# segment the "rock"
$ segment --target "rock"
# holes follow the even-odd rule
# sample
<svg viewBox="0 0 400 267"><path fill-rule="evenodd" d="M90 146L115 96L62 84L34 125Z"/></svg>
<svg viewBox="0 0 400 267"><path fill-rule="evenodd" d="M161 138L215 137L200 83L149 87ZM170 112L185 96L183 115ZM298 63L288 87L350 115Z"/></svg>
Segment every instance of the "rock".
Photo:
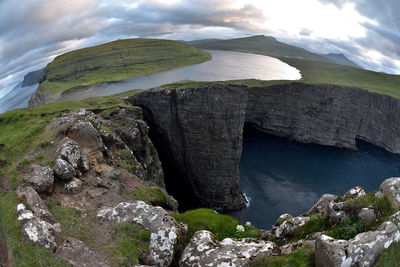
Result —
<svg viewBox="0 0 400 267"><path fill-rule="evenodd" d="M82 181L76 178L71 178L73 179L65 183L64 190L68 193L79 193L82 189L82 185L83 185Z"/></svg>
<svg viewBox="0 0 400 267"><path fill-rule="evenodd" d="M47 206L37 193L32 187L28 186L24 187L19 187L16 192L19 199L20 199L28 204L30 209L34 212L35 216L51 224L55 224L56 222L55 218L53 216L49 211ZM22 208L21 206L18 207Z"/></svg>
<svg viewBox="0 0 400 267"><path fill-rule="evenodd" d="M18 221L26 220L29 220L33 218L34 216L33 212L29 210L24 210L20 212L18 218L17 217Z"/></svg>
<svg viewBox="0 0 400 267"><path fill-rule="evenodd" d="M315 250L315 262L316 266L363 266L367 267L373 265L378 255L380 255L381 251L389 247L391 243L400 241L400 234L395 224L391 222L385 222L375 231L361 233L352 239L348 240L337 240L325 235L320 236L316 241Z"/></svg>
<svg viewBox="0 0 400 267"><path fill-rule="evenodd" d="M298 241L284 245L280 247L279 246L279 251L280 251L279 255L287 255L292 253L299 249L304 247L307 245L307 241L303 240L300 240Z"/></svg>
<svg viewBox="0 0 400 267"><path fill-rule="evenodd" d="M23 226L23 232L27 235L29 239L51 250L55 250L56 246L55 238L53 234L52 225L47 222L40 219L36 217L35 217L30 220L27 221Z"/></svg>
<svg viewBox="0 0 400 267"><path fill-rule="evenodd" d="M107 207L101 208L98 212L97 217L107 221L124 222L131 222L139 224L151 232L150 243L150 248L149 265L165 266L169 266L171 263L175 254L181 245L180 242L183 241L187 231L187 226L178 222L169 215L165 210L160 207L153 207L141 201L134 201L130 202L122 202L113 208Z"/></svg>
<svg viewBox="0 0 400 267"><path fill-rule="evenodd" d="M47 103L52 102L52 98L51 100L46 94L41 93L37 91L30 97L30 98L28 102L28 106L31 107L39 106L44 104Z"/></svg>
<svg viewBox="0 0 400 267"><path fill-rule="evenodd" d="M394 223L398 226L399 229L400 227L400 211L399 211L395 213L389 217L389 221L393 222Z"/></svg>
<svg viewBox="0 0 400 267"><path fill-rule="evenodd" d="M57 158L55 165L55 167L54 172L57 177L58 178L65 181L71 180L76 174L75 170L72 165L65 160L60 158Z"/></svg>
<svg viewBox="0 0 400 267"><path fill-rule="evenodd" d="M277 226L281 225L283 222L289 219L293 218L293 216L287 213L280 215L278 219L275 224Z"/></svg>
<svg viewBox="0 0 400 267"><path fill-rule="evenodd" d="M337 197L334 195L329 194L325 194L321 196L321 197L306 214L309 216L309 215L316 214L320 214L323 216L327 216L328 212L329 214L329 209L332 204L336 199Z"/></svg>
<svg viewBox="0 0 400 267"><path fill-rule="evenodd" d="M42 193L46 192L51 193L54 180L54 178L53 171L50 166L46 166L42 167L38 165L33 165L31 175L29 179L31 185L38 193Z"/></svg>
<svg viewBox="0 0 400 267"><path fill-rule="evenodd" d="M77 143L71 140L67 139L63 143L61 147L60 157L68 162L76 169L77 169L79 164L80 164L81 158L81 152L79 147Z"/></svg>
<svg viewBox="0 0 400 267"><path fill-rule="evenodd" d="M391 199L398 209L399 207L400 209L400 178L389 178L381 183L379 191L384 194L388 194Z"/></svg>
<svg viewBox="0 0 400 267"><path fill-rule="evenodd" d="M166 197L166 205L169 210L176 211L178 210L179 204L177 200L172 196L168 194L166 193L168 192L164 192L164 193Z"/></svg>
<svg viewBox="0 0 400 267"><path fill-rule="evenodd" d="M245 86L212 84L206 86L169 89L154 89L141 92L129 100L132 104L142 107L144 116L153 132L153 140L161 158L170 171L175 183L181 185L176 193L191 192L192 196L201 201L203 205L211 207L220 207L230 210L238 210L245 207L246 202L239 185L239 171L238 166L242 152L242 133L245 120L245 112L247 101L247 90Z"/></svg>
<svg viewBox="0 0 400 267"><path fill-rule="evenodd" d="M344 202L335 202L330 204L330 207L328 211L328 221L329 225L334 225L340 222L341 219L346 216L346 211L345 211L348 207L349 206L348 203Z"/></svg>
<svg viewBox="0 0 400 267"><path fill-rule="evenodd" d="M292 236L298 229L307 223L310 219L310 217L306 217L301 216L297 217L294 217L285 221L279 226L275 228L275 232L274 232L277 239L284 239L284 238Z"/></svg>
<svg viewBox="0 0 400 267"><path fill-rule="evenodd" d="M272 252L275 247L273 242L248 238L236 239L227 238L219 242L211 232L203 230L196 232L185 249L179 262L179 266L185 267L200 266L247 266L256 256L265 255L265 256L272 255Z"/></svg>
<svg viewBox="0 0 400 267"><path fill-rule="evenodd" d="M376 200L384 196L382 193L383 192L377 191L374 195L373 199Z"/></svg>
<svg viewBox="0 0 400 267"><path fill-rule="evenodd" d="M98 255L81 241L77 239L71 237L66 239L58 249L56 253L60 256L68 261L72 265L78 267L105 267L110 265L105 263L102 259L99 259Z"/></svg>
<svg viewBox="0 0 400 267"><path fill-rule="evenodd" d="M88 121L80 121L74 125L70 128L67 134L68 137L73 140L81 147L88 152L98 149L103 147L103 143L99 133L97 129L93 126L93 124Z"/></svg>
<svg viewBox="0 0 400 267"><path fill-rule="evenodd" d="M368 207L370 208L362 208L358 215L358 218L363 222L364 226L368 227L374 224L376 219L376 217L375 212L373 207Z"/></svg>
<svg viewBox="0 0 400 267"><path fill-rule="evenodd" d="M344 196L346 200L353 199L355 199L361 196L366 195L365 191L364 190L361 186L355 186L346 192Z"/></svg>

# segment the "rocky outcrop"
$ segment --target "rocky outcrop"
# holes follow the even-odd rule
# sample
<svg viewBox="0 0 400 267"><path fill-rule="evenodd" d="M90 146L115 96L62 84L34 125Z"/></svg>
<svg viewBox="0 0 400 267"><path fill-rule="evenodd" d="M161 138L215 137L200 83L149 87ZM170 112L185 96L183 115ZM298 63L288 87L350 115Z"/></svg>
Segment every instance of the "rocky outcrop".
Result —
<svg viewBox="0 0 400 267"><path fill-rule="evenodd" d="M173 185L179 185L181 190L188 190L200 200L203 205L214 207L220 207L233 210L240 209L245 206L245 199L239 187L239 171L238 167L242 150L242 134L245 118L245 112L247 101L247 90L241 86L229 86L213 84L209 86L201 87L170 89L155 89L146 91L129 100L132 104L141 106L145 118L149 124L151 130L150 134L164 164L164 169L167 174L167 188L169 183ZM182 185L186 185L186 189L182 189Z"/></svg>
<svg viewBox="0 0 400 267"><path fill-rule="evenodd" d="M177 184L187 183L189 189L205 205L236 209L243 207L244 202L238 183L238 165L242 148L242 133L244 121L264 132L295 139L299 141L356 149L356 138L362 139L396 154L400 152L400 100L384 95L375 94L361 89L330 85L311 85L298 82L265 87L249 88L242 86L214 84L197 87L156 89L145 91L131 98L130 102L143 108L145 118L151 127L150 135L161 155L169 182Z"/></svg>
<svg viewBox="0 0 400 267"><path fill-rule="evenodd" d="M160 207L155 207L148 205L141 201L132 201L131 203L123 202L114 207L103 207L98 212L97 217L107 221L136 223L142 226L151 232L150 243L150 252L148 264L159 266L169 266L180 247L182 241L186 235L187 230L187 226L178 222L169 215L165 210Z"/></svg>
<svg viewBox="0 0 400 267"><path fill-rule="evenodd" d="M28 106L31 107L39 106L44 104L52 102L52 99L45 94L40 92L36 91L31 97L28 102Z"/></svg>
<svg viewBox="0 0 400 267"><path fill-rule="evenodd" d="M268 256L273 255L273 251L276 247L273 242L248 238L236 239L227 238L219 242L211 232L203 230L196 232L185 249L180 260L179 265L183 267L204 266L247 266L250 264L251 260L258 256Z"/></svg>
<svg viewBox="0 0 400 267"><path fill-rule="evenodd" d="M400 242L400 234L395 224L391 222L385 222L375 231L366 232L359 234L354 238L347 241L345 240L336 240L326 235L322 235L317 238L315 246L315 263L317 267L356 266L366 266L364 267L372 266L382 250L386 249L394 242Z"/></svg>
<svg viewBox="0 0 400 267"><path fill-rule="evenodd" d="M31 169L32 169L31 173L28 179L30 182L32 187L39 193L47 192L49 193L51 192L54 180L53 171L51 167L49 166L44 166L44 167L37 165L33 165Z"/></svg>
<svg viewBox="0 0 400 267"><path fill-rule="evenodd" d="M391 179L386 179L380 186L380 187L379 191L383 194L388 194L392 201L396 206L398 208L400 208L400 178L389 178Z"/></svg>

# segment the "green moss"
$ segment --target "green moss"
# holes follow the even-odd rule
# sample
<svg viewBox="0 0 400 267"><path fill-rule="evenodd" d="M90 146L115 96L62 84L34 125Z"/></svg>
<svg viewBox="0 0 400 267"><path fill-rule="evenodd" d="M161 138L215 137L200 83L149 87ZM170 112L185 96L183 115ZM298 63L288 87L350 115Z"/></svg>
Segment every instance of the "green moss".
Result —
<svg viewBox="0 0 400 267"><path fill-rule="evenodd" d="M8 249L10 249L12 256L12 266L71 266L67 262L57 256L57 255L29 240L21 233L22 222L17 221L17 216L16 205L19 203L15 194L16 193L5 193L0 191L0 225L6 241Z"/></svg>
<svg viewBox="0 0 400 267"><path fill-rule="evenodd" d="M261 233L260 230L253 226L245 227L245 232L238 232L236 229L237 225L243 225L240 221L232 217L227 215L223 215L211 209L198 209L192 210L179 214L171 214L175 219L184 223L188 224L188 233L186 238L186 242L188 242L195 232L199 230L207 230L215 234L218 240L222 240L228 237L232 238L253 237L260 237Z"/></svg>
<svg viewBox="0 0 400 267"><path fill-rule="evenodd" d="M381 267L398 266L400 261L400 243L392 243L391 246L383 251L376 261L377 262L373 265L376 267Z"/></svg>
<svg viewBox="0 0 400 267"><path fill-rule="evenodd" d="M38 91L45 94L54 100L59 97L61 93L69 89L74 90L89 85L104 82L116 81L132 77L185 66L199 63L212 59L209 54L201 50L177 41L154 39L146 39L139 38L135 39L119 40L97 46L76 50L62 55L58 57L46 67L46 80L40 84Z"/></svg>
<svg viewBox="0 0 400 267"><path fill-rule="evenodd" d="M136 198L137 199L143 201L148 204L163 206L165 205L167 200L166 197L165 193L158 187L143 187L145 188L140 188L133 191L132 193Z"/></svg>
<svg viewBox="0 0 400 267"><path fill-rule="evenodd" d="M145 230L134 224L124 223L120 224L117 224L113 226L114 233L112 237L112 242L104 247L109 257L114 261L121 266L131 266L139 263L140 257L145 255L145 254L148 249L148 245L150 238L150 232Z"/></svg>
<svg viewBox="0 0 400 267"><path fill-rule="evenodd" d="M260 257L253 261L250 266L255 267L290 267L294 266L299 267L310 267L315 266L314 261L314 248L311 246L307 246L307 247L299 249L293 253L288 255L278 256Z"/></svg>

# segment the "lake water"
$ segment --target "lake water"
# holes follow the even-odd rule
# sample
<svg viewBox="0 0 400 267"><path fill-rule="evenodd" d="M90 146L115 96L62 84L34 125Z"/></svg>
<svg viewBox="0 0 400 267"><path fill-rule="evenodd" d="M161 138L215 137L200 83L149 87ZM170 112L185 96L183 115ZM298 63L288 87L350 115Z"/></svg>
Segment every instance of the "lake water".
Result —
<svg viewBox="0 0 400 267"><path fill-rule="evenodd" d="M243 152L240 164L240 175L242 190L250 199L250 206L245 210L230 214L245 222L250 221L253 225L265 229L270 229L280 215L284 213L289 213L294 216L304 213L325 193L341 195L353 186L360 185L368 192L378 190L381 182L387 178L400 175L400 155L395 155L368 143L360 141L357 144L359 151L354 151L332 147L301 143L287 139L265 134L247 126L244 131Z"/></svg>
<svg viewBox="0 0 400 267"><path fill-rule="evenodd" d="M207 50L212 56L212 60L203 63L175 69L159 72L153 74L140 76L128 79L118 82L100 84L82 89L66 92L58 101L78 100L94 96L101 96L115 94L134 89L147 89L171 83L190 80L195 81L219 81L249 79L272 80L297 80L301 78L299 70L275 58L261 55L227 51L219 51Z"/></svg>

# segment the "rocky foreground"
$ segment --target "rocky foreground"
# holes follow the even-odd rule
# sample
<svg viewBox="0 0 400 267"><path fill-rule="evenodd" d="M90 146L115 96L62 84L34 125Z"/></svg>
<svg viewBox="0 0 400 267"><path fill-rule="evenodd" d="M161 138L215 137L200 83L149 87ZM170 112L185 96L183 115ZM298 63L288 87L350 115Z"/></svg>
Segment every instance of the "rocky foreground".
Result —
<svg viewBox="0 0 400 267"><path fill-rule="evenodd" d="M184 242L189 226L176 220L170 214L176 212L177 202L164 191L163 171L157 153L148 135L148 127L142 119L140 109L117 109L97 114L83 110L74 111L52 120L45 130L51 133L55 128L57 133L52 140L54 147L50 154L54 161L54 166L29 165L25 184L16 189L20 202L16 207L18 214L18 220L22 222L21 230L27 238L62 257L74 266L113 266L118 265L113 258L108 258L101 248L101 243L107 243L107 240L99 240L100 244L90 246L82 240L62 234L69 229L56 220L47 204L55 202L62 207L70 207L85 212L95 211L95 218L91 226L96 229L97 235L107 239L112 238L113 226L121 224L130 224L135 225L149 232L148 248L140 258L140 264L151 266L249 266L274 256L289 255L302 248L309 247L315 250L315 266L372 266L379 257L381 252L386 249L393 243L400 241L400 178L391 178L384 181L377 192L373 194L366 194L361 187L352 188L344 196L324 195L306 214L296 217L284 213L270 230L264 230L261 238L226 238L219 241L212 232L206 230L196 231L187 244ZM331 230L341 224L347 219L355 216L356 221L362 225L361 232L347 240L336 239L329 236ZM165 198L161 203L153 200L146 203L129 193L138 188L158 188L164 192ZM379 203L393 205L390 216L380 209ZM128 159L136 167L126 170L123 165ZM323 228L308 229L322 221L326 223ZM32 152L35 156L47 152L38 150ZM147 185L146 181L151 183L153 187ZM243 231L240 226L236 231Z"/></svg>

